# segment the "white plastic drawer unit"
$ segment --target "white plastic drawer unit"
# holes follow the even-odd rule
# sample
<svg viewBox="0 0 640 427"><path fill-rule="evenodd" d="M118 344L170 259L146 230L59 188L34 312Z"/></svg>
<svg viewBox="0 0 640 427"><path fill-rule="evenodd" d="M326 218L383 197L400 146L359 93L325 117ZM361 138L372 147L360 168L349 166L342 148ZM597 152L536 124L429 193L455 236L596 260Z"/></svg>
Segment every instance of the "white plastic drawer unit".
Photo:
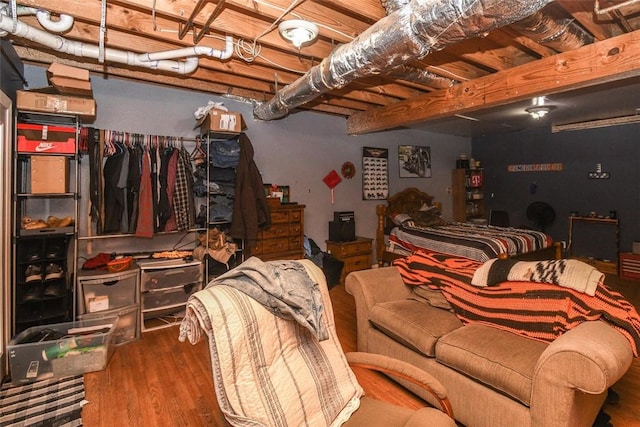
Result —
<svg viewBox="0 0 640 427"><path fill-rule="evenodd" d="M79 314L92 313L126 307L131 305L137 303L139 270L136 268L117 273L97 272L82 272L79 276L78 281L82 296L78 301Z"/></svg>
<svg viewBox="0 0 640 427"><path fill-rule="evenodd" d="M186 285L202 283L202 265L200 261L187 262L180 260L168 260L170 261L145 262L140 265L142 273L141 276L141 290L143 292L180 287Z"/></svg>
<svg viewBox="0 0 640 427"><path fill-rule="evenodd" d="M198 261L169 260L165 261L147 262L141 264L141 307L144 311L174 307L185 304L191 294L201 289L203 280L202 263Z"/></svg>

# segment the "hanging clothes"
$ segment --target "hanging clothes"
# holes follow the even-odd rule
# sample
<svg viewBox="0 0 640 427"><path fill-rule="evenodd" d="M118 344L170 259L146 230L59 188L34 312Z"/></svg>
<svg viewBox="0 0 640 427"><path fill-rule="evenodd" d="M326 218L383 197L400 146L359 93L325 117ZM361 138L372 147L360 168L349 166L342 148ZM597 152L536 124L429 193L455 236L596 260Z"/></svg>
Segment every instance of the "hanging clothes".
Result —
<svg viewBox="0 0 640 427"><path fill-rule="evenodd" d="M169 206L169 214L164 227L164 232L169 232L177 230L177 225L174 207L174 200L176 181L176 176L179 153L178 148L173 148L168 160L167 171L167 198Z"/></svg>
<svg viewBox="0 0 640 427"><path fill-rule="evenodd" d="M119 185L121 177L121 172L125 158L124 153L125 150L121 143L111 141L116 151L108 156L103 167L104 189L104 233L120 232L120 228L122 215L124 211L124 193Z"/></svg>
<svg viewBox="0 0 640 427"><path fill-rule="evenodd" d="M176 171L176 177L174 197L173 198L177 229L181 231L189 230L195 226L195 206L194 191L193 170L190 155L184 147L180 151Z"/></svg>
<svg viewBox="0 0 640 427"><path fill-rule="evenodd" d="M127 204L129 208L129 227L127 231L129 233L135 233L137 224L141 173L143 150L138 141L139 136L135 135L132 146L129 149L130 158L129 161L129 168L127 190Z"/></svg>
<svg viewBox="0 0 640 427"><path fill-rule="evenodd" d="M158 232L165 231L165 226L168 219L171 214L171 208L168 197L168 180L169 160L173 150L172 148L165 148L160 151L160 164L158 176L158 190L159 194L158 203L157 219L158 223Z"/></svg>
<svg viewBox="0 0 640 427"><path fill-rule="evenodd" d="M138 237L153 237L154 231L154 216L153 207L154 203L151 166L151 155L147 148L143 154L141 164L141 176L139 197L138 210L138 215L135 235Z"/></svg>
<svg viewBox="0 0 640 427"><path fill-rule="evenodd" d="M270 223L270 210L267 202L262 179L258 168L254 160L254 150L248 137L243 132L238 139L240 150L240 156L236 171L235 199L233 206L233 217L231 227L231 237L241 239L245 239L247 247L256 246L258 229L268 227Z"/></svg>
<svg viewBox="0 0 640 427"><path fill-rule="evenodd" d="M96 225L96 234L103 234L103 222L101 213L103 188L102 177L102 149L100 141L104 131L93 128L89 128L88 138L89 156L89 179L90 215L91 219Z"/></svg>
<svg viewBox="0 0 640 427"><path fill-rule="evenodd" d="M160 151L156 144L151 146L149 154L150 162L152 194L153 222L154 232L160 232L158 218L159 206L158 208L159 200L159 185L158 181L159 169L159 161L158 152Z"/></svg>

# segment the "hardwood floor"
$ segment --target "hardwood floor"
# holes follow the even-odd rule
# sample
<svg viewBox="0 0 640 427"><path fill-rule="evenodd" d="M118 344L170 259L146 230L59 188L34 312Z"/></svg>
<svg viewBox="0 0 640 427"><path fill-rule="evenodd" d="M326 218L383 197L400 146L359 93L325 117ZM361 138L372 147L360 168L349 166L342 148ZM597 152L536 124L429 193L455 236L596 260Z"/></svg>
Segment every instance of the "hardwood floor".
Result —
<svg viewBox="0 0 640 427"><path fill-rule="evenodd" d="M178 342L178 327L144 333L140 340L117 348L106 370L85 375L86 397L89 403L85 405L82 411L83 424L88 427L135 426L151 427L156 426L226 426L217 404L213 390L208 349L206 340L194 345ZM630 370L613 388L621 396L618 404L605 406L605 412L610 415L614 427L640 427L640 359L635 359ZM353 351L356 347L356 330L353 298L339 284L330 291L334 310L338 335L345 351ZM420 407L420 400L383 376L357 370L359 381L371 396L411 407ZM607 281L638 307L640 303L640 282L621 281L616 278Z"/></svg>

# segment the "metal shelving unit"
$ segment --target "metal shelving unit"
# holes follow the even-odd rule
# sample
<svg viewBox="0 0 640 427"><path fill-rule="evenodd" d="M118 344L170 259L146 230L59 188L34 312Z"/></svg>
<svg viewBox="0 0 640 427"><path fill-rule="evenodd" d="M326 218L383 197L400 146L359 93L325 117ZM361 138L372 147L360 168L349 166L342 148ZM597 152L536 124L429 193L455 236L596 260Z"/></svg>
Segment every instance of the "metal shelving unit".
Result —
<svg viewBox="0 0 640 427"><path fill-rule="evenodd" d="M32 326L70 321L75 318L75 297L76 293L74 276L76 272L79 192L80 184L78 142L80 123L78 116L18 111L16 119L16 145L13 151L13 240L13 277L11 293L12 309L12 333L16 334ZM40 172L41 177L38 183L34 170L40 164L52 164L63 168L62 177L64 188L47 189L53 176ZM62 130L69 133L69 143L72 148L57 153L56 144L50 142L53 133ZM71 218L71 223L46 223L50 217ZM43 221L39 227L25 226L25 218L30 218L32 222ZM40 139L29 140L33 132L40 133ZM21 129L28 129L21 136Z"/></svg>

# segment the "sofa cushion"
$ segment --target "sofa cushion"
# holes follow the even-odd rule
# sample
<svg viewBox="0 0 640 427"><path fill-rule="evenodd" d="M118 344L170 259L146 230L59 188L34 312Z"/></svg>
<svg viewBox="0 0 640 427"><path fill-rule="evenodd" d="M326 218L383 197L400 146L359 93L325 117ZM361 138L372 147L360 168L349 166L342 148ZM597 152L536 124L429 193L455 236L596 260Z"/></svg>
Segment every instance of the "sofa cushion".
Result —
<svg viewBox="0 0 640 427"><path fill-rule="evenodd" d="M478 324L469 324L455 330L440 339L436 346L436 357L439 362L453 369L508 395L529 407L530 403L534 370L539 357L549 344L517 335L494 327Z"/></svg>
<svg viewBox="0 0 640 427"><path fill-rule="evenodd" d="M418 352L429 357L435 357L435 345L440 337L462 326L462 324L452 312L431 306L425 303L410 299L404 299L376 304L370 312L369 319L377 328L387 335Z"/></svg>

